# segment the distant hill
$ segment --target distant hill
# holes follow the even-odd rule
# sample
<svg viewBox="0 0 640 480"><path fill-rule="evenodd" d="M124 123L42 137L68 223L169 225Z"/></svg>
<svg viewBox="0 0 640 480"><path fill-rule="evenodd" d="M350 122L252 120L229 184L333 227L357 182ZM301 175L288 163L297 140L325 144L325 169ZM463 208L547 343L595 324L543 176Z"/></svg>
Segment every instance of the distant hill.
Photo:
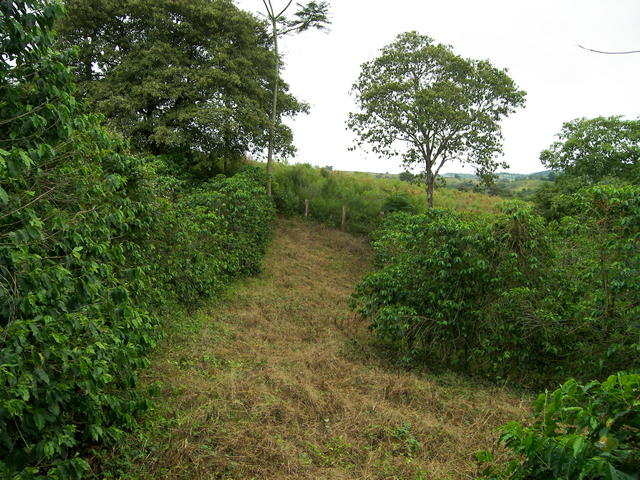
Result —
<svg viewBox="0 0 640 480"><path fill-rule="evenodd" d="M505 172L499 172L493 185L489 186L483 185L475 174L469 173L445 173L439 175L441 181L436 185L438 189L483 193L506 198L530 199L541 186L555 180L557 174L552 169L528 174ZM364 172L343 172L353 174L366 175L380 179L398 180L410 181L415 180L415 176L406 172L399 174Z"/></svg>
<svg viewBox="0 0 640 480"><path fill-rule="evenodd" d="M445 187L463 191L477 191L508 198L517 197L515 198L527 199L532 197L536 191L546 183L554 181L556 176L555 172L549 170L528 174L524 174L505 172L501 172L497 173L497 178L493 185L489 186L482 185L479 178L475 174L461 173L447 173L442 175L443 183Z"/></svg>
<svg viewBox="0 0 640 480"><path fill-rule="evenodd" d="M547 170L545 171L537 172L529 174L525 174L506 172L499 172L497 175L499 180L525 180L529 179L544 180L549 180L553 178L555 174L552 170ZM475 174L465 173L446 173L441 175L442 177L449 178L463 179L474 180L478 180L478 178Z"/></svg>

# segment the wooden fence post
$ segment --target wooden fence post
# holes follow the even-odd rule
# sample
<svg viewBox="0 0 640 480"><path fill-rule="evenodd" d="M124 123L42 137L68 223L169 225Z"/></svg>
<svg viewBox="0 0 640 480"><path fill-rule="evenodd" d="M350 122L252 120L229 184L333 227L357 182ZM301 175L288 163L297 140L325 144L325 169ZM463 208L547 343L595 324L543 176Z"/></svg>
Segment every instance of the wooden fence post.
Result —
<svg viewBox="0 0 640 480"><path fill-rule="evenodd" d="M346 205L343 205L342 207L342 211L341 230L343 231L345 230L346 222L346 214L347 210Z"/></svg>
<svg viewBox="0 0 640 480"><path fill-rule="evenodd" d="M308 217L309 207L309 200L307 199L304 200L305 207L305 211L304 216L307 217Z"/></svg>

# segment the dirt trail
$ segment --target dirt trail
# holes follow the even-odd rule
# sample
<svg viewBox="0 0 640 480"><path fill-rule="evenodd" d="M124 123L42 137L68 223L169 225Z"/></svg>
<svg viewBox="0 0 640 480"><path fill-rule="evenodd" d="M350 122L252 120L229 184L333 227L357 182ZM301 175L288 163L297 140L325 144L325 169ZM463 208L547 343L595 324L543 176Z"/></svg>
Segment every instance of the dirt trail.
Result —
<svg viewBox="0 0 640 480"><path fill-rule="evenodd" d="M154 433L149 434L146 457L137 461L135 478L194 479L396 479L400 480L472 478L475 473L473 453L494 446L497 425L524 416L523 402L515 395L497 388L477 385L453 376L429 376L397 370L384 363L369 344L367 327L353 317L346 303L355 283L370 269L370 250L364 239L299 221L280 220L261 275L237 285L222 303L176 327L160 350L147 374L146 382L162 381L160 405Z"/></svg>

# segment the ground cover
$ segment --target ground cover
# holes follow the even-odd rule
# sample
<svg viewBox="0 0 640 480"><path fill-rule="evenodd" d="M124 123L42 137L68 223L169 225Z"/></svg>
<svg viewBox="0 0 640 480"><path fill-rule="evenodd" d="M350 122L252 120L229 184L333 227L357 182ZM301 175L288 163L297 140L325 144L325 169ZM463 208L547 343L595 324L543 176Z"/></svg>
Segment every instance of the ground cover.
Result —
<svg viewBox="0 0 640 480"><path fill-rule="evenodd" d="M143 383L157 390L156 409L146 418L140 432L128 438L123 448L101 453L95 463L99 478L174 479L455 479L472 478L477 472L473 452L493 448L498 435L496 428L507 421L525 418L529 399L505 389L448 374L438 375L400 369L374 344L364 322L354 317L347 304L354 285L371 267L371 252L366 238L354 236L308 222L280 218L262 274L236 284L223 300L197 313L176 318L146 372Z"/></svg>

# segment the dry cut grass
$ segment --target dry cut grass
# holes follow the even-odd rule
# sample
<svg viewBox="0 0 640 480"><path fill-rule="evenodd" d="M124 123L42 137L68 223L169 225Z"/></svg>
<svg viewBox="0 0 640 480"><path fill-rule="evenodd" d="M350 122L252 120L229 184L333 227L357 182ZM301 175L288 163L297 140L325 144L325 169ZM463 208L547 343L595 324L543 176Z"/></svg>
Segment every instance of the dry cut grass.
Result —
<svg viewBox="0 0 640 480"><path fill-rule="evenodd" d="M145 377L146 383L160 382L159 409L148 418L150 432L129 468L128 477L151 479L357 479L400 480L473 478L475 473L474 452L492 448L496 439L496 427L509 420L522 418L526 414L523 399L508 391L449 376L430 376L391 368L369 345L367 327L353 317L346 303L354 285L370 267L370 251L365 239L299 221L281 219L262 274L235 287L226 300L178 325L160 349Z"/></svg>

